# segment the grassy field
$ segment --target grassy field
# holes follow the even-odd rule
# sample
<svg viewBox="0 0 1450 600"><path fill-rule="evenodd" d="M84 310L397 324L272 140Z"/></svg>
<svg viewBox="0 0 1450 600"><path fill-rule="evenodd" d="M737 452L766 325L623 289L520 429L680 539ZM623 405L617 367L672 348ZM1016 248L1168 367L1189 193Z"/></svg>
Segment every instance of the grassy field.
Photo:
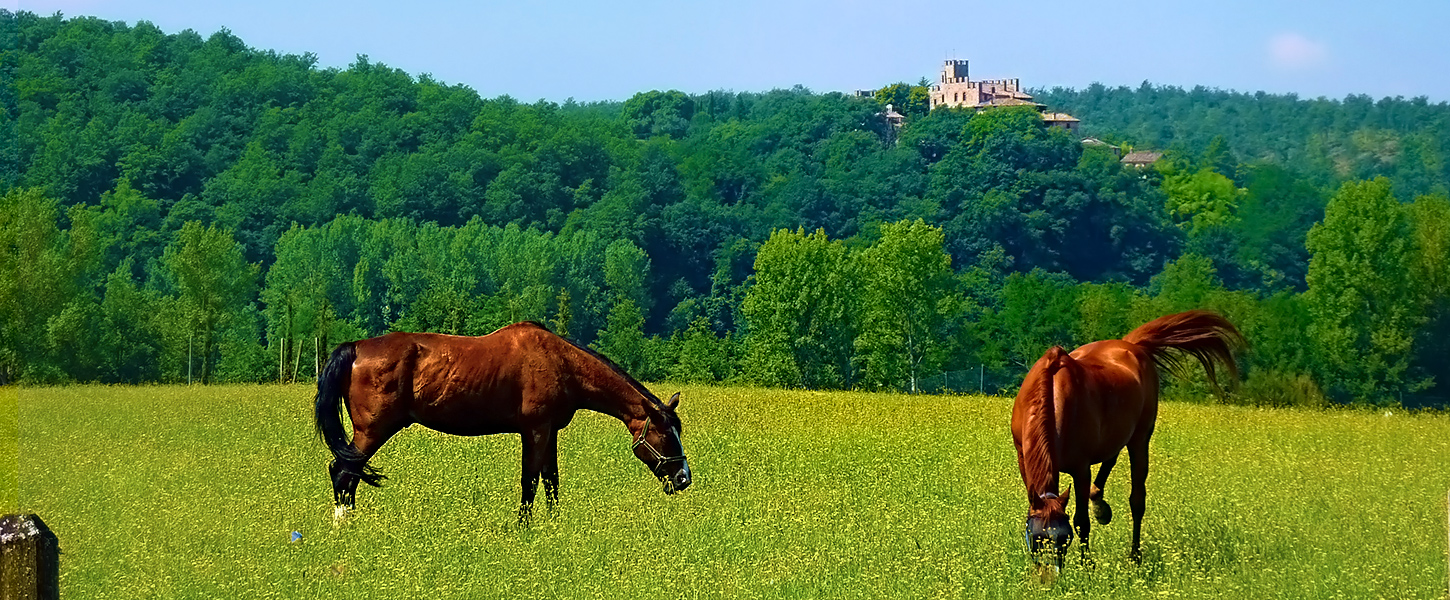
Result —
<svg viewBox="0 0 1450 600"><path fill-rule="evenodd" d="M13 385L0 388L0 514L9 514L17 511L19 506L18 497L19 484L18 479L19 457L18 450L18 391Z"/></svg>
<svg viewBox="0 0 1450 600"><path fill-rule="evenodd" d="M22 390L19 395L19 506L42 516L61 539L63 598L481 598L494 597L721 598L1154 597L1437 598L1446 595L1446 489L1450 484L1450 420L1446 416L1358 411L1308 412L1166 403L1154 438L1142 566L1128 563L1127 458L1106 491L1119 519L1093 529L1096 569L1073 561L1053 585L1033 580L1020 538L1026 506L1008 431L1009 399L685 387L680 412L695 482L687 492L670 498L628 451L629 435L616 420L584 412L561 435L562 506L527 529L515 526L520 450L517 436L459 438L411 427L386 445L374 463L391 477L382 489L359 489L359 512L334 527L325 453L310 424L312 388L302 387L77 387ZM0 396L0 428L6 425L6 396ZM0 443L0 457L16 451Z"/></svg>

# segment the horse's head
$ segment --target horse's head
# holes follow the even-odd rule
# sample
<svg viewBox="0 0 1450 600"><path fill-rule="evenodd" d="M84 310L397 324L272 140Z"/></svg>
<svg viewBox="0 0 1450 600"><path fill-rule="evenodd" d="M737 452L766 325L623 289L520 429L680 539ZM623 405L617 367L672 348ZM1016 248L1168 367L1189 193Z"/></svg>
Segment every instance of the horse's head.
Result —
<svg viewBox="0 0 1450 600"><path fill-rule="evenodd" d="M1027 518L1025 535L1029 550L1036 561L1041 555L1051 555L1054 565L1061 568L1065 553L1073 538L1072 528L1065 510L1066 499L1049 492L1032 500Z"/></svg>
<svg viewBox="0 0 1450 600"><path fill-rule="evenodd" d="M685 490L692 481L691 474L681 441L681 422L676 412L680 397L678 391L666 402L662 403L652 399L644 404L646 416L639 431L634 432L633 452L663 484L664 493L671 494Z"/></svg>

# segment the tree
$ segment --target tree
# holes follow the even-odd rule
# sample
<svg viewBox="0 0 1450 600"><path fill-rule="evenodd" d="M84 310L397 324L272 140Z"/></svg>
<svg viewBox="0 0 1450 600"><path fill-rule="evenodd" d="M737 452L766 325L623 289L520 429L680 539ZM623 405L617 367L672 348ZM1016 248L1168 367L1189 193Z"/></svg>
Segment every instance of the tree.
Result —
<svg viewBox="0 0 1450 600"><path fill-rule="evenodd" d="M640 379L648 379L647 371L650 357L650 341L643 332L644 317L632 300L624 299L614 305L608 316L606 327L598 333L598 339L591 345L594 349L612 360L627 372Z"/></svg>
<svg viewBox="0 0 1450 600"><path fill-rule="evenodd" d="M62 309L73 294L73 282L67 262L65 237L57 226L58 204L37 188L11 190L0 198L0 320L4 325L0 329L0 380L38 377L47 366L44 360L47 322Z"/></svg>
<svg viewBox="0 0 1450 600"><path fill-rule="evenodd" d="M711 328L707 318L701 316L694 319L685 330L676 333L674 342L677 348L677 360L668 374L671 380L690 383L709 383L723 381L730 378L733 371L732 340L728 338L721 339Z"/></svg>
<svg viewBox="0 0 1450 600"><path fill-rule="evenodd" d="M1074 339L1074 327L1078 319L1077 288L1071 277L1035 269L1028 273L1013 273L1008 276L999 293L998 307L985 314L980 325L984 331L980 336L983 346L978 355L985 363L995 369L1023 373L1048 349L1054 345L1071 347Z"/></svg>
<svg viewBox="0 0 1450 600"><path fill-rule="evenodd" d="M1408 207L1408 215L1414 235L1412 281L1418 282L1420 301L1425 310L1427 324L1418 330L1415 343L1416 348L1414 364L1420 374L1428 375L1436 386L1434 391L1443 398L1447 395L1444 389L1450 385L1450 199L1442 195L1420 196Z"/></svg>
<svg viewBox="0 0 1450 600"><path fill-rule="evenodd" d="M1211 227L1232 225L1236 221L1235 212L1243 194L1230 179L1210 168L1204 168L1194 173L1178 172L1166 177L1162 183L1168 199L1167 208L1180 227L1191 236L1196 235Z"/></svg>
<svg viewBox="0 0 1450 600"><path fill-rule="evenodd" d="M198 222L188 222L178 233L176 240L166 248L162 260L175 288L183 322L179 324L189 339L195 338L194 350L199 360L199 381L209 383L216 360L217 342L222 334L243 312L256 295L255 282L261 266L246 262L241 247L229 232L214 225L204 227Z"/></svg>
<svg viewBox="0 0 1450 600"><path fill-rule="evenodd" d="M918 116L925 115L930 109L930 93L928 88L924 86L915 86L905 83L895 83L876 90L872 96L883 106L889 104L897 111L904 115L911 116Z"/></svg>
<svg viewBox="0 0 1450 600"><path fill-rule="evenodd" d="M695 108L693 99L681 92L674 90L662 92L654 90L648 92L637 93L624 103L621 116L638 137L643 138L653 136L666 135L678 138L683 137L694 114Z"/></svg>
<svg viewBox="0 0 1450 600"><path fill-rule="evenodd" d="M616 240L607 246L604 253L604 281L617 303L626 300L630 301L642 313L649 311L652 305L647 284L650 273L650 260L646 253L628 240Z"/></svg>
<svg viewBox="0 0 1450 600"><path fill-rule="evenodd" d="M742 302L742 313L747 323L747 354L742 368L746 378L764 385L817 388L847 386L854 379L850 370L850 347L855 335L853 296L855 278L843 243L829 240L823 230L808 234L804 229L775 231L757 253L753 283Z"/></svg>
<svg viewBox="0 0 1450 600"><path fill-rule="evenodd" d="M940 368L950 351L951 330L961 309L962 300L956 292L949 256L943 251L944 239L942 230L919 220L881 225L881 238L858 257L861 279L864 283L861 299L861 331L854 342L863 382L877 386L897 387L903 385L913 393L917 392L919 378Z"/></svg>
<svg viewBox="0 0 1450 600"><path fill-rule="evenodd" d="M1212 260L1200 255L1188 253L1165 265L1161 272L1153 277L1147 289L1147 295L1137 297L1132 316L1133 327L1165 315L1189 310L1209 308L1218 292L1224 291Z"/></svg>
<svg viewBox="0 0 1450 600"><path fill-rule="evenodd" d="M1401 393L1420 389L1427 383L1408 374L1415 329L1423 323L1423 309L1411 277L1414 259L1411 232L1403 207L1393 198L1390 181L1382 177L1371 181L1345 183L1330 200L1323 221L1309 230L1307 246L1311 254L1305 298L1313 319L1309 332L1319 348L1317 370L1331 392L1337 392L1360 402L1379 404L1397 402Z"/></svg>
<svg viewBox="0 0 1450 600"><path fill-rule="evenodd" d="M1133 307L1140 294L1134 287L1121 282L1080 284L1077 294L1080 319L1074 331L1074 335L1077 345L1095 341L1121 338L1141 323L1134 322Z"/></svg>
<svg viewBox="0 0 1450 600"><path fill-rule="evenodd" d="M162 311L159 300L153 292L140 288L133 279L131 261L128 257L107 279L104 296L100 306L102 327L99 351L104 356L102 381L137 383L159 380L161 375L157 361L162 341L158 316Z"/></svg>

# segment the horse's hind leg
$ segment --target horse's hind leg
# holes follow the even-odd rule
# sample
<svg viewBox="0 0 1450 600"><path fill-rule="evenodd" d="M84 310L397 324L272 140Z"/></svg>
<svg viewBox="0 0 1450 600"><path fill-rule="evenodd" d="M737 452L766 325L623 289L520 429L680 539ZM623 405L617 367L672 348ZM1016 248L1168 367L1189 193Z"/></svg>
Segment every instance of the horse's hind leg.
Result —
<svg viewBox="0 0 1450 600"><path fill-rule="evenodd" d="M1089 495L1094 519L1100 524L1110 524L1113 514L1110 505L1102 498L1106 482L1118 458L1120 453L1103 462L1100 466Z"/></svg>
<svg viewBox="0 0 1450 600"><path fill-rule="evenodd" d="M329 465L329 476L333 486L335 505L341 510L351 508L354 504L356 486L358 482L358 478L345 470L337 460L333 460Z"/></svg>
<svg viewBox="0 0 1450 600"><path fill-rule="evenodd" d="M353 464L349 464L346 469L335 460L329 467L334 487L335 501L337 508L334 516L340 516L347 510L355 507L356 490L362 478L357 474L363 472L368 462L383 444L402 428L395 426L384 428L373 425L355 431L353 445L362 455L363 459Z"/></svg>
<svg viewBox="0 0 1450 600"><path fill-rule="evenodd" d="M1144 435L1140 440L1133 440L1128 446L1131 469L1132 486L1129 499L1133 520L1132 542L1130 553L1130 559L1137 563L1141 560L1140 543L1141 526L1146 504L1146 482L1149 468L1148 435Z"/></svg>

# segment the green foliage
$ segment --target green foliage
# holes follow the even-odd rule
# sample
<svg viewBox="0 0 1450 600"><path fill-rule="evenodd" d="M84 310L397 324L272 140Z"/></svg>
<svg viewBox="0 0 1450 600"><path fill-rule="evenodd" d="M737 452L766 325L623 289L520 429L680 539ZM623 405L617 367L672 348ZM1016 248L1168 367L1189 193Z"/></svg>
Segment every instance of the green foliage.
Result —
<svg viewBox="0 0 1450 600"><path fill-rule="evenodd" d="M49 367L42 358L46 355L44 344L48 321L62 309L73 294L73 279L67 259L67 238L57 226L57 203L38 189L12 189L0 199L0 256L0 314L5 325L0 330L0 361L5 373L4 379L21 378L50 378L41 374Z"/></svg>
<svg viewBox="0 0 1450 600"><path fill-rule="evenodd" d="M754 281L742 302L742 312L747 322L746 359L742 366L744 377L761 385L811 388L848 386L852 379L849 348L855 336L854 307L856 301L853 284L858 279L841 241L829 241L823 230L807 234L804 229L775 231L756 255Z"/></svg>
<svg viewBox="0 0 1450 600"><path fill-rule="evenodd" d="M1000 289L996 307L984 314L981 321L979 338L981 345L978 355L983 363L994 369L1022 373L1052 346L1072 347L1078 315L1078 291L1071 278L1038 270L1027 273L1011 273Z"/></svg>
<svg viewBox="0 0 1450 600"><path fill-rule="evenodd" d="M651 339L646 338L642 330L644 321L643 316L632 300L624 299L614 304L609 313L606 327L598 332L598 339L591 345L598 351L616 363L627 372L639 377L651 379L653 363Z"/></svg>
<svg viewBox="0 0 1450 600"><path fill-rule="evenodd" d="M628 240L617 240L606 246L604 254L604 281L615 298L615 302L630 301L639 309L647 311L653 303L646 285L650 269L650 260L646 253Z"/></svg>
<svg viewBox="0 0 1450 600"><path fill-rule="evenodd" d="M1413 266L1412 232L1403 208L1393 197L1389 181L1383 178L1359 183L1345 183L1330 201L1323 222L1314 226L1308 234L1308 248L1312 255L1308 273L1309 288L1305 295L1312 318L1309 333L1318 344L1320 373L1331 392L1345 394L1358 401L1379 404L1397 402L1400 393L1417 390L1425 383L1407 373L1415 329L1423 323L1423 308L1410 279L1404 276Z"/></svg>
<svg viewBox="0 0 1450 600"><path fill-rule="evenodd" d="M1313 409L1326 407L1331 404L1312 377L1306 373L1288 374L1278 371L1259 369L1250 373L1236 394L1229 396L1230 402L1277 408L1292 407Z"/></svg>
<svg viewBox="0 0 1450 600"><path fill-rule="evenodd" d="M1119 281L1099 284L1089 283L1080 284L1077 295L1079 318L1074 334L1074 339L1081 343L1100 340L1121 338L1140 324L1135 318L1132 308L1141 301L1141 293L1131 286Z"/></svg>
<svg viewBox="0 0 1450 600"><path fill-rule="evenodd" d="M1082 135L1128 140L1140 148L1178 148L1204 159L1202 165L1234 178L1239 171L1229 165L1236 157L1275 164L1305 175L1314 185L1332 187L1343 181L1390 177L1395 195L1406 200L1419 195L1445 190L1450 178L1449 122L1444 117L1448 105L1421 98L1375 98L1357 93L1341 99L1302 99L1293 94L1241 93L1196 86L1190 89L1145 83L1137 88L1092 85L1080 90L1056 88L1034 92L1036 100L1082 119Z"/></svg>
<svg viewBox="0 0 1450 600"><path fill-rule="evenodd" d="M925 115L930 109L930 89L925 86L902 83L895 83L879 89L873 93L873 97L883 106L889 104L898 112L909 117Z"/></svg>
<svg viewBox="0 0 1450 600"><path fill-rule="evenodd" d="M1450 382L1450 198L1442 196L1423 196L1407 207L1407 215L1413 231L1411 282L1416 285L1426 319L1425 325L1416 331L1412 368L1417 375L1425 376L1435 387L1433 392L1450 403L1450 397L1446 397L1445 385Z"/></svg>
<svg viewBox="0 0 1450 600"><path fill-rule="evenodd" d="M1209 168L1205 168L1193 173L1183 172L1170 175L1164 179L1162 186L1167 196L1167 209L1179 227L1185 229L1192 237L1211 227L1222 227L1232 225L1235 221L1235 214L1242 193L1229 178Z"/></svg>
<svg viewBox="0 0 1450 600"><path fill-rule="evenodd" d="M257 293L255 281L261 267L246 262L241 247L229 232L214 225L203 227L201 223L192 221L184 226L173 243L166 248L161 261L177 294L177 315L181 320L178 325L190 348L188 355L195 354L195 359L188 358L196 368L196 380L206 383L211 380L220 351L218 344L233 327L247 327L248 310ZM238 340L242 343L256 344L254 333L250 339Z"/></svg>
<svg viewBox="0 0 1450 600"><path fill-rule="evenodd" d="M1288 287L1303 290L1308 261L1305 241L1309 228L1321 219L1328 195L1281 167L1271 164L1258 164L1247 169L1247 182L1237 214L1238 218L1235 227L1238 233L1234 261L1244 271L1255 274L1255 280L1243 282L1269 291Z"/></svg>
<svg viewBox="0 0 1450 600"><path fill-rule="evenodd" d="M677 333L673 341L676 347L676 361L668 374L669 380L689 383L710 383L730 380L734 375L734 340L728 337L722 339L710 328L708 319L702 316L694 319L687 328Z"/></svg>
<svg viewBox="0 0 1450 600"><path fill-rule="evenodd" d="M1030 108L928 110L926 83L887 85L874 99L795 88L760 93L648 91L622 102L526 104L417 76L360 57L344 69L318 69L314 58L253 49L228 32L166 34L150 24L5 12L0 21L0 183L6 209L0 219L0 381L177 381L191 371L205 380L306 380L336 343L400 329L479 335L519 320L541 320L586 344L607 337L647 376L820 388L894 386L986 364L1005 385L1049 343L1074 344L1117 335L1167 311L1206 307L1226 312L1251 338L1245 373L1272 389L1292 389L1305 373L1332 397L1443 404L1450 336L1443 199L1450 180L1444 103L1356 96L1334 100L1163 87L1035 91L1038 100L1083 119L1083 131L1125 148L1170 149L1170 158L1151 169L1124 168L1107 148L1088 148ZM1351 234L1308 236L1337 185L1378 176L1392 199L1420 198L1401 212L1404 248L1354 255ZM214 310L201 308L195 274L178 279L180 249L201 244L197 231L230 232L242 262L218 259L215 276L253 286ZM931 323L925 345L883 316L908 304ZM939 231L945 263L923 243L898 244L893 228ZM1396 316L1365 316L1344 304L1355 293ZM898 132L879 118L885 101L909 117ZM932 260L882 260L895 251ZM1326 265L1310 283L1311 249L1317 261ZM1333 337L1334 352L1307 344Z"/></svg>
<svg viewBox="0 0 1450 600"><path fill-rule="evenodd" d="M695 112L694 100L690 96L675 90L665 92L653 91L636 94L624 103L622 109L622 117L636 135L641 138L664 135L679 138L684 137Z"/></svg>
<svg viewBox="0 0 1450 600"><path fill-rule="evenodd" d="M949 256L943 250L944 240L941 230L917 220L882 225L880 239L858 257L859 280L865 283L860 296L861 330L854 343L863 385L875 387L904 388L917 393L919 378L940 371L951 349L952 331L962 310L960 297L956 292Z"/></svg>

